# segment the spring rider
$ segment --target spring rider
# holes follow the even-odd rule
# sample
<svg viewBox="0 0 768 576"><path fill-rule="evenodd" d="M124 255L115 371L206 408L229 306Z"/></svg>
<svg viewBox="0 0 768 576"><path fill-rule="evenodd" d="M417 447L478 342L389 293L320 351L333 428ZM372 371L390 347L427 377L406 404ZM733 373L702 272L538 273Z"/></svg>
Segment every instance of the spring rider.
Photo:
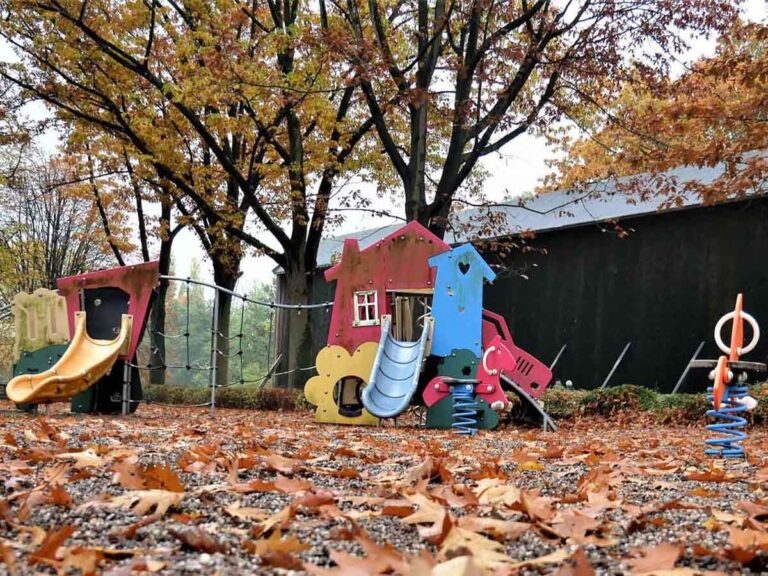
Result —
<svg viewBox="0 0 768 576"><path fill-rule="evenodd" d="M748 382L750 375L764 374L767 368L765 363L742 361L741 356L751 352L756 346L760 337L760 329L755 319L743 309L743 295L738 294L735 309L721 317L714 330L715 341L718 347L724 354L716 360L695 360L690 363L693 368L710 368L709 378L714 384L707 389L714 408L706 412L707 416L718 420L706 428L720 436L705 440L708 447L705 451L707 455L732 458L744 456L744 450L741 444L747 436L743 429L748 424L742 413L756 406L756 401L748 393ZM721 335L722 328L730 319L732 323L730 345L726 346ZM744 321L751 325L753 334L749 344L744 347Z"/></svg>

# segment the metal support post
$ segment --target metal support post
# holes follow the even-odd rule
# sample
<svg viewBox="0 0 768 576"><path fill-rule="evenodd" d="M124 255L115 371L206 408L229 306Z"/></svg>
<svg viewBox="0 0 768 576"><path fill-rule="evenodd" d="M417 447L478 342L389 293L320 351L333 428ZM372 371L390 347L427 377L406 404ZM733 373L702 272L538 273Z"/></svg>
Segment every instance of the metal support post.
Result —
<svg viewBox="0 0 768 576"><path fill-rule="evenodd" d="M628 342L624 348L615 362L611 370L605 379L600 387L601 390L606 386L617 369L631 345L631 342Z"/></svg>
<svg viewBox="0 0 768 576"><path fill-rule="evenodd" d="M213 313L212 326L211 355L211 368L210 375L211 397L211 415L215 415L216 389L217 374L218 348L219 318L218 320L220 301L220 294L217 288L215 292Z"/></svg>
<svg viewBox="0 0 768 576"><path fill-rule="evenodd" d="M553 370L556 365L560 359L568 344L564 344L560 349L555 358L549 367L550 371Z"/></svg>
<svg viewBox="0 0 768 576"><path fill-rule="evenodd" d="M698 356L705 344L705 341L701 341L699 345L689 361L686 366L683 372L677 382L672 392L675 395L678 391L678 390L687 376L690 370L691 364Z"/></svg>
<svg viewBox="0 0 768 576"><path fill-rule="evenodd" d="M131 394L130 396L131 380L131 368L130 364L127 360L124 365L123 375L122 396L122 415L127 416L130 412Z"/></svg>

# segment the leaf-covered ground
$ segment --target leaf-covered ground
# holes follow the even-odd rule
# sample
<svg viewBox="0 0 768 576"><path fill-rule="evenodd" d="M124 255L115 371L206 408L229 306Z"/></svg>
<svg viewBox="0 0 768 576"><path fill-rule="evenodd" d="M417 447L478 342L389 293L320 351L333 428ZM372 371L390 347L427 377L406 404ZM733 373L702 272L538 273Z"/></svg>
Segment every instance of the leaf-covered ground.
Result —
<svg viewBox="0 0 768 576"><path fill-rule="evenodd" d="M410 574L645 574L758 573L768 568L768 502L764 490L768 482L765 430L753 428L746 444L750 460L716 461L703 456L704 430L699 426L659 427L630 415L608 421L597 418L564 424L557 434L512 427L469 438L406 426L373 428L315 425L310 414L220 410L213 419L206 409L145 406L129 418L51 413L37 418L4 407L0 422L0 571L19 573L211 573Z"/></svg>

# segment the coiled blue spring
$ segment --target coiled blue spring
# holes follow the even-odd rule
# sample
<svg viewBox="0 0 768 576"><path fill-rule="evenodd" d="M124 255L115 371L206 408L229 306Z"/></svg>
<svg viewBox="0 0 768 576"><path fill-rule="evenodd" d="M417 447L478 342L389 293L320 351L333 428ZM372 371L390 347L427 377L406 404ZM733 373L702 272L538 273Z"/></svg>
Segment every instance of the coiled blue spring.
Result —
<svg viewBox="0 0 768 576"><path fill-rule="evenodd" d="M477 421L478 405L474 398L474 387L470 384L460 384L452 387L453 410L452 417L452 428L455 433L465 435L473 435L477 433Z"/></svg>
<svg viewBox="0 0 768 576"><path fill-rule="evenodd" d="M734 400L745 397L748 392L747 386L734 385L726 387L720 410L709 410L705 415L719 419L722 421L711 424L706 427L710 431L725 435L705 440L706 444L711 447L705 450L706 455L735 458L744 456L744 450L741 444L747 437L746 433L741 429L747 424L747 420L737 414L747 411L745 406ZM713 401L712 388L708 388L709 400Z"/></svg>

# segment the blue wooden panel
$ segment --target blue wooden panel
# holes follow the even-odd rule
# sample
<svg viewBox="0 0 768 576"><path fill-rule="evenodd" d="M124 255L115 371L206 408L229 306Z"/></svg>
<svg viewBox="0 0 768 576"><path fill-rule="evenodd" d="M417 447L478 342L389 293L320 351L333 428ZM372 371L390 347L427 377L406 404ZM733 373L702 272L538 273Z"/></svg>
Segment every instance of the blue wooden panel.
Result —
<svg viewBox="0 0 768 576"><path fill-rule="evenodd" d="M480 357L482 346L482 316L483 284L484 280L493 281L496 275L470 243L429 258L429 266L437 268L432 306L432 313L435 323L431 354L444 357L449 356L454 349L468 349Z"/></svg>

